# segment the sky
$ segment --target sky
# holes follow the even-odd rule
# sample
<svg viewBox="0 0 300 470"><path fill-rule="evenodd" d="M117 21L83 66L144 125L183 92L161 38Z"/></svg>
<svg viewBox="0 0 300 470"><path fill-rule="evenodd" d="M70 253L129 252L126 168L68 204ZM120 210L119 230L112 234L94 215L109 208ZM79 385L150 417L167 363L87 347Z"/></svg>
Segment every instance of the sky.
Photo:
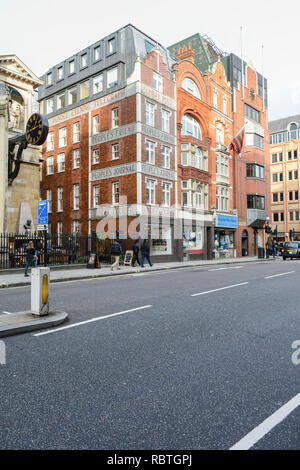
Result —
<svg viewBox="0 0 300 470"><path fill-rule="evenodd" d="M286 4L280 0L251 0L247 2L239 0L189 0L185 2L181 0L113 0L109 2L101 0L51 0L47 2L39 0L0 0L0 55L15 54L38 76L42 75L51 67L128 23L132 24L166 47L198 32L211 37L221 50L234 53L241 56L241 26L243 30L242 48L244 60L253 65L258 72L263 73L268 80L269 88L269 120L300 114L300 63L298 49L298 39L300 4L297 0L291 0Z"/></svg>

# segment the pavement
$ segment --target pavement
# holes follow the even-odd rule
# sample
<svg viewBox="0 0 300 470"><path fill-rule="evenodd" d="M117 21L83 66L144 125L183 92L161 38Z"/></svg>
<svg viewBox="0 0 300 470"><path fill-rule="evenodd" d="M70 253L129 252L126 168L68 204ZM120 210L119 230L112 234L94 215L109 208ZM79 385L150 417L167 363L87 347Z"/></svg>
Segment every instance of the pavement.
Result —
<svg viewBox="0 0 300 470"><path fill-rule="evenodd" d="M69 266L62 268L50 268L50 282L55 283L78 280L91 279L124 275L129 275L152 271L153 272L178 269L187 269L193 267L215 265L224 265L257 262L266 261L264 260L259 260L255 257L250 257L246 258L227 259L204 261L195 261L160 263L152 267L146 265L144 268L123 266L118 270L111 271L111 267L107 266L91 270L84 267L74 266L74 270ZM68 313L59 311L57 312L51 312L48 316L41 317L34 315L29 311L13 313L5 313L0 316L0 337L5 337L17 334L22 334L31 331L43 329L48 329L59 325L68 320ZM6 289L16 287L23 287L30 286L31 282L30 278L24 278L23 271L18 270L12 271L2 271L0 274L0 289ZM273 260L273 257L268 260Z"/></svg>
<svg viewBox="0 0 300 470"><path fill-rule="evenodd" d="M181 269L193 267L212 265L223 265L240 263L259 262L274 261L273 258L265 259L259 259L256 257L249 257L245 258L232 258L213 260L204 260L179 262L157 263L151 267L147 265L143 268L139 267L121 266L120 270L111 271L110 266L103 266L100 268L90 269L86 268L86 265L78 266L78 265L62 267L50 267L50 280L52 283L85 279L106 277L130 274L151 271L158 271L174 269ZM24 275L23 270L7 270L5 271L0 271L0 288L20 287L30 285L30 278L25 278Z"/></svg>

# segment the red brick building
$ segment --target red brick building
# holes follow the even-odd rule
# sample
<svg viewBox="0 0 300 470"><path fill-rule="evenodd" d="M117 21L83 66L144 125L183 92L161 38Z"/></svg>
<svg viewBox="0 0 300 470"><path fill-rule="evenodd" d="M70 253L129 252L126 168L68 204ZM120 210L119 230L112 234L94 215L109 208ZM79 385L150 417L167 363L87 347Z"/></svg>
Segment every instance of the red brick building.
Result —
<svg viewBox="0 0 300 470"><path fill-rule="evenodd" d="M101 237L108 227L112 227L113 235L117 230L127 249L130 245L125 220L129 224L134 223L136 217L140 216L144 230L142 234L150 237L152 255L161 259L181 259L181 240L174 240L174 220L177 216L170 208L177 205L176 117L176 91L172 68L174 63L166 49L132 26L128 25L52 68L44 76L45 84L39 91L42 112L47 114L50 124L48 140L43 149L43 198L50 202L49 220L51 231L55 233L68 232L92 233L96 231ZM165 211L173 216L169 226L163 222ZM129 214L123 214L130 205Z"/></svg>

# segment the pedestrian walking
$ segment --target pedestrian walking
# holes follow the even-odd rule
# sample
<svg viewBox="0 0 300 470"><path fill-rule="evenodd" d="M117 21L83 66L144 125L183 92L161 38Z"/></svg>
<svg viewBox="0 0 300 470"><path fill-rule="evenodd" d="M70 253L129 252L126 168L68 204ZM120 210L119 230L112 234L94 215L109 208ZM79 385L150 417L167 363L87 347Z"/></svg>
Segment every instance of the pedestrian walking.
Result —
<svg viewBox="0 0 300 470"><path fill-rule="evenodd" d="M27 247L26 248L26 257L25 272L24 276L29 278L28 271L29 266L33 267L34 269L35 265L35 258L36 258L34 246L33 241L30 241Z"/></svg>
<svg viewBox="0 0 300 470"><path fill-rule="evenodd" d="M144 265L144 258L146 258L151 268L153 265L150 258L150 248L149 244L147 240L144 240L144 241L141 247L141 266L143 269Z"/></svg>
<svg viewBox="0 0 300 470"><path fill-rule="evenodd" d="M277 254L277 251L275 242L273 240L272 244L272 248L273 258L275 258Z"/></svg>
<svg viewBox="0 0 300 470"><path fill-rule="evenodd" d="M121 244L116 240L114 240L112 246L111 251L111 255L114 256L115 260L111 267L111 271L113 271L114 266L115 267L119 270L120 270L119 263L120 256L123 255L123 252Z"/></svg>
<svg viewBox="0 0 300 470"><path fill-rule="evenodd" d="M134 254L132 262L132 266L135 266L136 263L140 266L139 254L140 250L140 244L139 240L136 240L133 245L132 248Z"/></svg>

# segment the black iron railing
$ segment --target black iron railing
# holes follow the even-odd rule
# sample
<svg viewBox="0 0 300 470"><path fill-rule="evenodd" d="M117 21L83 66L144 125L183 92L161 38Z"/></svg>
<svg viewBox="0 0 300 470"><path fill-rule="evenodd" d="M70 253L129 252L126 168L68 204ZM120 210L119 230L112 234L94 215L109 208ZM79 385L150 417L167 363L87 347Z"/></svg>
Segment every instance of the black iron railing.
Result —
<svg viewBox="0 0 300 470"><path fill-rule="evenodd" d="M108 265L111 261L109 240L102 241L91 235L72 234L46 235L34 233L34 234L6 234L0 234L0 269L20 268L25 266L26 260L26 248L32 239L37 259L36 265L55 265L84 264L88 262L90 253L97 253L101 263Z"/></svg>

